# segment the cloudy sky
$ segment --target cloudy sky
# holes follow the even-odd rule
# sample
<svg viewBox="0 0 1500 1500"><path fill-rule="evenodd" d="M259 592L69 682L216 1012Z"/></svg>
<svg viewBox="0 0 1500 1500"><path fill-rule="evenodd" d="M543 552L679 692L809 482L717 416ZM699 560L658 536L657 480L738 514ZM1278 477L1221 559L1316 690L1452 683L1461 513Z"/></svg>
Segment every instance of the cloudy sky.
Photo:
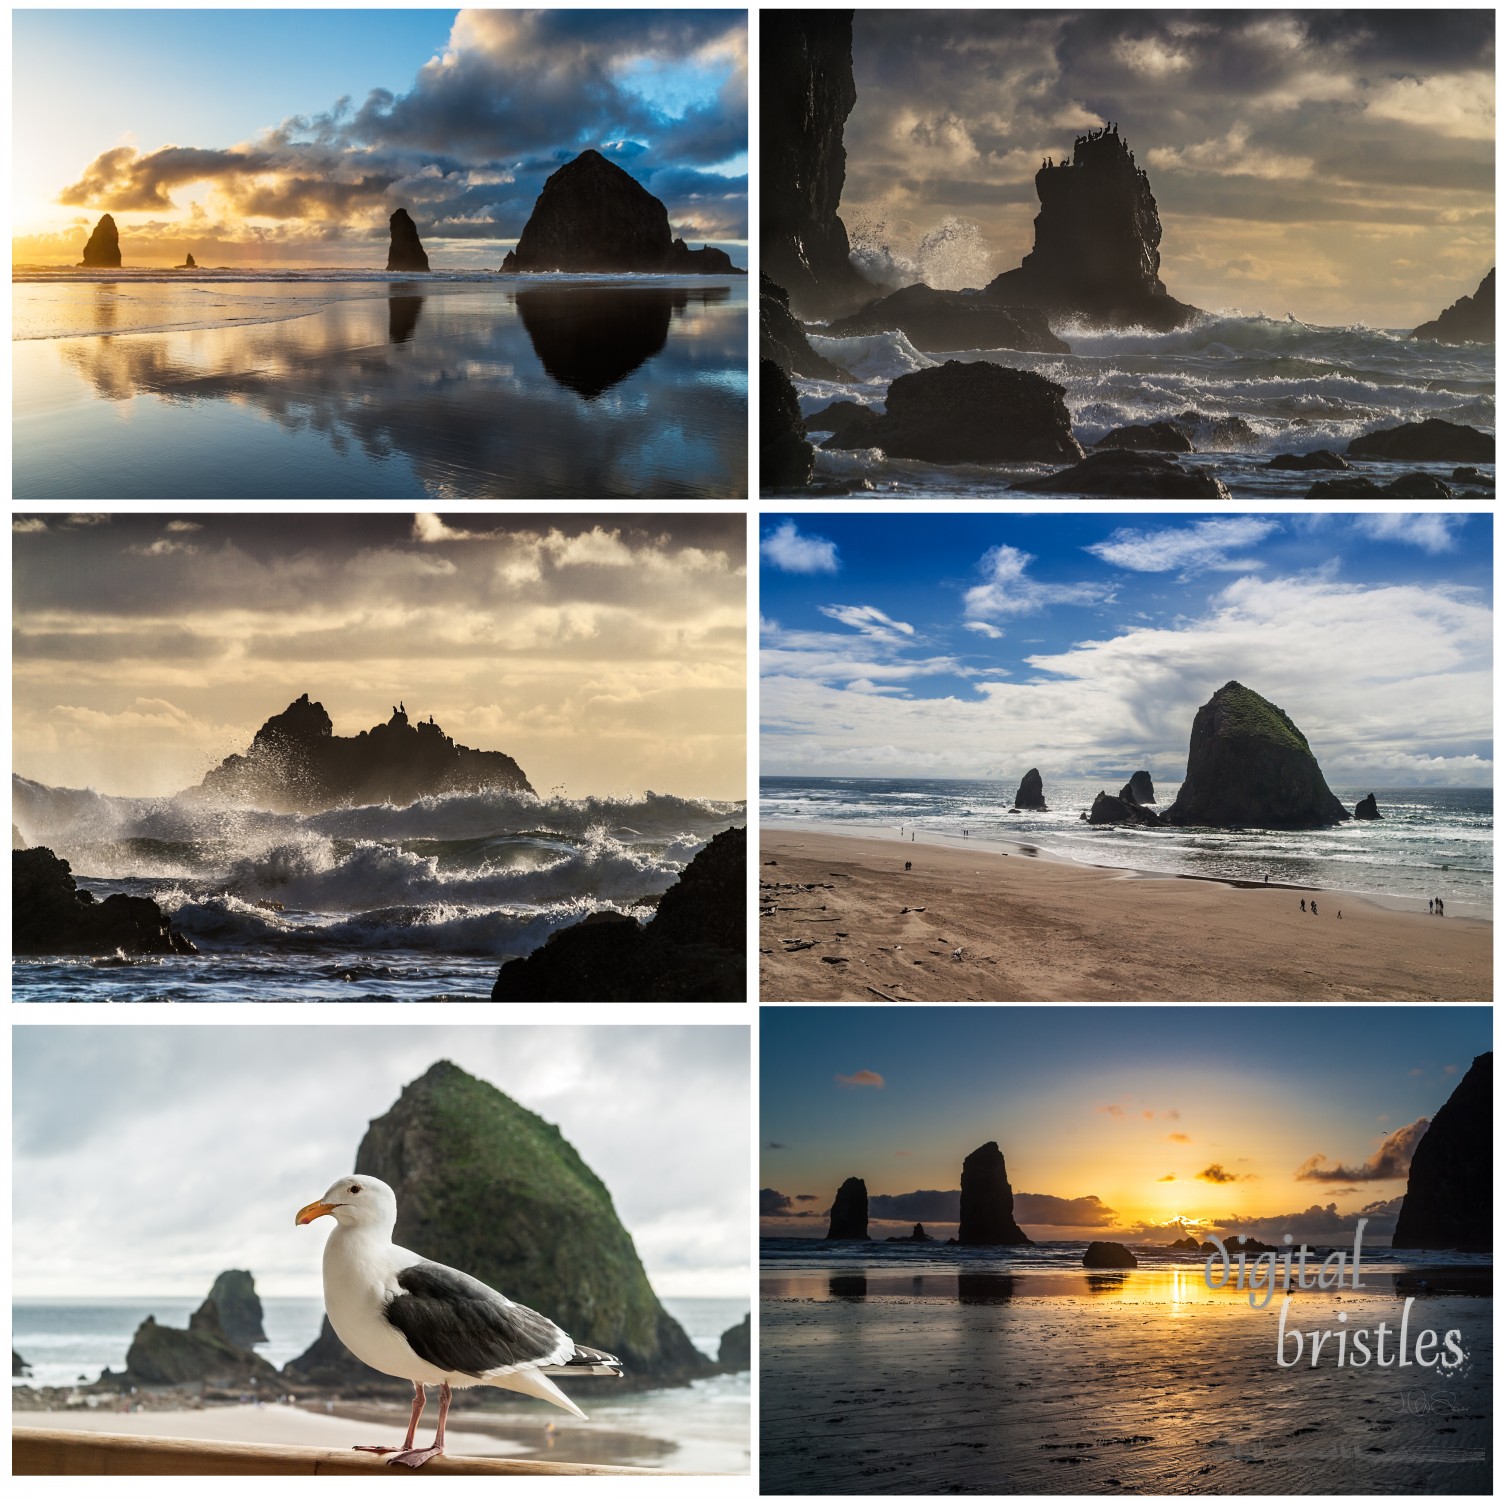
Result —
<svg viewBox="0 0 1500 1500"><path fill-rule="evenodd" d="M1389 1239L1413 1149L1476 1055L1492 1047L1489 1008L1309 1007L1297 1011L1295 1046L1269 1017L1288 1013L1219 1006L1195 1010L1190 1025L1172 1008L1098 1009L1083 1027L1066 1007L873 1009L770 1007L761 1016L761 1226L763 1235L824 1235L833 1195L846 1176L862 1176L872 1197L872 1234L905 1233L914 1220L951 1234L962 1160L975 1147L994 1139L1004 1154L1019 1222L1034 1239L1160 1238L1180 1223L1195 1234L1207 1224L1262 1237L1290 1232L1310 1243L1349 1242L1358 1216L1370 1217L1366 1237Z"/></svg>
<svg viewBox="0 0 1500 1500"><path fill-rule="evenodd" d="M691 241L744 241L747 230L746 24L744 11L379 10L21 11L13 19L15 117L35 122L13 164L13 255L17 262L76 264L88 231L103 211L117 218L126 264L178 264L189 249L203 265L275 262L327 265L384 263L388 217L397 205L410 209L437 268L494 265L521 230L547 176L586 147L604 151L666 203L674 231Z"/></svg>
<svg viewBox="0 0 1500 1500"><path fill-rule="evenodd" d="M1163 780L1181 779L1194 712L1225 682L1236 678L1283 708L1306 734L1331 785L1492 785L1492 522L1485 515L1329 515L762 516L761 524L761 770L768 775L995 777L1012 784L1033 764L1047 776L1120 779L1142 764Z"/></svg>
<svg viewBox="0 0 1500 1500"><path fill-rule="evenodd" d="M1114 120L1147 173L1163 219L1162 276L1171 294L1199 307L1295 315L1304 321L1410 328L1473 289L1494 262L1494 10L1366 9L1347 11L857 11L853 64L859 100L845 130L850 169L841 212L856 241L891 245L939 285L980 285L1030 251L1037 204L1033 178L1045 155L1062 161L1077 133Z"/></svg>
<svg viewBox="0 0 1500 1500"><path fill-rule="evenodd" d="M403 1088L441 1058L452 1061L557 1126L608 1188L659 1295L748 1295L750 1100L748 1031L741 1027L357 1027L310 1023L296 1027L165 1026L17 1027L14 1038L13 1289L17 1296L203 1295L221 1269L249 1268L263 1296L320 1296L321 1237L293 1228L293 1214L352 1166L368 1122L388 1112Z"/></svg>
<svg viewBox="0 0 1500 1500"><path fill-rule="evenodd" d="M240 515L219 513L193 516L85 515L17 518L13 523L13 766L17 773L48 784L149 796L182 790L230 753L243 752L257 727L305 691L325 705L338 735L351 735L386 719L399 699L415 719L432 716L458 743L513 754L540 795L665 793L735 799L745 796L745 532L741 516Z"/></svg>

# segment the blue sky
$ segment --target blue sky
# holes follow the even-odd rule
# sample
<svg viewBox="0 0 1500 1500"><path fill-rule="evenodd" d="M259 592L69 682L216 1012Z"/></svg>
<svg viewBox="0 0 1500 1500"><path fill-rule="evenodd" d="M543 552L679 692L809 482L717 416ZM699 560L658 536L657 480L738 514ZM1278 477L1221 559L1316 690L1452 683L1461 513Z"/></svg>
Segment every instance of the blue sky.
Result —
<svg viewBox="0 0 1500 1500"><path fill-rule="evenodd" d="M972 777L1022 758L1058 777L1083 776L1141 762L1169 780L1181 775L1194 711L1223 683L1235 677L1285 709L1307 735L1329 779L1387 785L1492 784L1492 521L1485 515L862 515L763 516L761 523L761 767L763 774Z"/></svg>

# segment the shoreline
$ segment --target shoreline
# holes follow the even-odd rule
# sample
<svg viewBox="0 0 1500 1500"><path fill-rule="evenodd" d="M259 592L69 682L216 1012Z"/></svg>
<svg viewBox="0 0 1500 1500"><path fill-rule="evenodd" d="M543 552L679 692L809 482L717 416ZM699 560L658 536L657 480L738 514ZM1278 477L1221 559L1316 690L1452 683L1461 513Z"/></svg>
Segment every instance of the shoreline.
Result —
<svg viewBox="0 0 1500 1500"><path fill-rule="evenodd" d="M1474 917L1432 918L1349 893L1316 891L1326 910L1317 916L1300 911L1295 887L1244 886L1065 861L968 840L908 842L762 823L759 866L761 999L774 1002L1125 1001L1283 1000L1491 1001L1493 923Z"/></svg>

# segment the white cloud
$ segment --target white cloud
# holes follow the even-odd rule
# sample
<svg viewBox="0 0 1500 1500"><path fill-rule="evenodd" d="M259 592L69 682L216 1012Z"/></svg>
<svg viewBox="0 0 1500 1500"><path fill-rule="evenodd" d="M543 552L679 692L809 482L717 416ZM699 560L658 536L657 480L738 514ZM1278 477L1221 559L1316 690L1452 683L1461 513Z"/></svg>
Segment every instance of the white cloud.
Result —
<svg viewBox="0 0 1500 1500"><path fill-rule="evenodd" d="M1115 566L1132 571L1151 572L1215 570L1252 571L1263 565L1256 559L1228 557L1230 552L1259 543L1278 529L1277 521L1252 517L1229 517L1199 521L1187 527L1166 527L1152 532L1131 528L1117 529L1107 540L1087 546L1084 550Z"/></svg>
<svg viewBox="0 0 1500 1500"><path fill-rule="evenodd" d="M862 605L819 605L819 612L873 639L896 644L905 644L898 640L898 636L915 637L914 626L893 619L874 606Z"/></svg>
<svg viewBox="0 0 1500 1500"><path fill-rule="evenodd" d="M985 622L976 620L966 621L962 628L985 636L990 639L1001 639L1004 635L1004 631L999 628Z"/></svg>
<svg viewBox="0 0 1500 1500"><path fill-rule="evenodd" d="M801 535L794 520L787 520L772 533L761 540L761 555L767 562L783 571L802 574L837 573L840 566L836 544L826 539Z"/></svg>
<svg viewBox="0 0 1500 1500"><path fill-rule="evenodd" d="M1108 587L1091 584L1047 584L1026 576L1026 570L1035 557L1006 543L989 549L980 560L978 572L987 580L965 592L965 613L969 618L983 619L997 615L1032 613L1053 604L1090 604L1102 602L1110 596Z"/></svg>
<svg viewBox="0 0 1500 1500"><path fill-rule="evenodd" d="M1456 534L1464 525L1466 517L1456 514L1412 514L1389 513L1365 515L1355 518L1355 528L1367 535L1378 540L1407 543L1431 554L1453 551L1457 546Z"/></svg>

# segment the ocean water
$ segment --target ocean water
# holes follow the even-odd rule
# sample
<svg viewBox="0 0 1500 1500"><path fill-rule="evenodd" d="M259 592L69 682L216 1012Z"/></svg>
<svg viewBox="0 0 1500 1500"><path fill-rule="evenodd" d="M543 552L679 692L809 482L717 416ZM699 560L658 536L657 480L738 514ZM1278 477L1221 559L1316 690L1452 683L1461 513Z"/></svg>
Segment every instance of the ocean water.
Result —
<svg viewBox="0 0 1500 1500"><path fill-rule="evenodd" d="M228 273L183 279L166 271L21 274L13 286L13 491L23 499L240 498L727 498L747 493L747 278L518 276L473 272L401 277L365 272Z"/></svg>
<svg viewBox="0 0 1500 1500"><path fill-rule="evenodd" d="M200 950L198 957L15 960L12 995L16 1001L487 1000L501 961L538 948L552 932L599 910L621 911L662 894L713 835L744 819L744 805L649 793L635 800L541 798L519 793L458 794L424 799L407 807L363 806L302 815L223 807L174 798L134 799L52 787L14 776L12 817L27 845L44 845L69 862L79 885L101 897L117 891L154 898Z"/></svg>
<svg viewBox="0 0 1500 1500"><path fill-rule="evenodd" d="M1277 453L1306 453L1323 447L1341 453L1352 437L1431 417L1495 430L1495 346L1449 346L1406 338L1400 332L1358 327L1322 327L1260 316L1208 315L1189 328L1165 334L1138 330L1098 333L1060 325L1055 330L1072 348L1067 356L1000 350L924 355L899 332L833 340L810 327L812 346L855 376L855 384L796 380L803 414L836 399L853 400L881 411L892 379L951 360L988 361L1041 374L1063 386L1075 435L1086 448L1115 427L1169 419L1191 410L1213 420L1239 416L1253 428L1253 439L1232 447L1216 446L1211 431L1189 431L1198 454L1180 457L1185 466L1206 468L1237 497L1303 497L1312 481L1329 475L1266 470L1263 463ZM987 496L1028 492L1026 480L1054 472L1061 466L1030 464L944 466L886 458L878 450L818 451L815 479L881 493ZM1378 481L1419 468L1446 478L1456 465L1359 463L1357 469ZM1454 486L1458 493L1495 495L1494 464L1478 465L1484 484Z"/></svg>
<svg viewBox="0 0 1500 1500"><path fill-rule="evenodd" d="M761 821L784 828L802 823L853 834L867 832L887 837L900 829L923 840L1020 843L1058 858L1161 875L1177 875L1256 883L1264 882L1352 892L1423 910L1431 897L1442 896L1449 914L1493 918L1493 794L1490 788L1397 788L1332 786L1346 809L1373 790L1382 818L1302 832L1092 827L1081 821L1100 789L1115 793L1127 778L1043 781L1048 812L1009 812L1020 777L976 781L785 777L761 778ZM1179 784L1155 779L1156 811L1174 802Z"/></svg>

